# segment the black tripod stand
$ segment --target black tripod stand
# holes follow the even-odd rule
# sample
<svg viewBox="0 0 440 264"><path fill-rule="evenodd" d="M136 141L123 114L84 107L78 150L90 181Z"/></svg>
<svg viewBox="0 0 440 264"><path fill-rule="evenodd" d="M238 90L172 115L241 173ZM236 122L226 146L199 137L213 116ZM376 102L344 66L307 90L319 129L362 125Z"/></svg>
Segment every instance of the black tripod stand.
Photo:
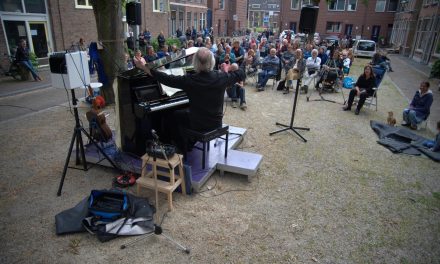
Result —
<svg viewBox="0 0 440 264"><path fill-rule="evenodd" d="M70 145L68 153L64 167L62 177L58 189L57 196L60 196L62 189L67 170L70 159L72 152L74 143L76 142L76 165L80 165L80 159L79 155L81 155L81 161L83 166L83 170L86 171L88 170L86 161L85 157L84 146L81 132L85 134L89 140L93 143L98 150L109 162L115 169L119 169L117 167L109 157L103 150L91 137L83 127L81 126L78 113L77 104L77 98L76 100L74 89L71 89L72 101L74 112L75 122L75 126ZM71 168L76 169L78 168L72 167L68 167Z"/></svg>
<svg viewBox="0 0 440 264"><path fill-rule="evenodd" d="M299 91L300 84L301 80L299 80L301 79L297 80L297 83L295 91L295 95L294 100L292 113L291 118L290 125L287 125L276 122L276 123L277 124L275 125L285 127L281 129L276 131L271 132L269 135L273 135L284 131L291 130L296 134L305 142L307 142L307 140L300 134L296 131L297 129L300 130L305 130L309 131L310 129L311 128L299 127L294 127L293 125L295 114L297 102Z"/></svg>

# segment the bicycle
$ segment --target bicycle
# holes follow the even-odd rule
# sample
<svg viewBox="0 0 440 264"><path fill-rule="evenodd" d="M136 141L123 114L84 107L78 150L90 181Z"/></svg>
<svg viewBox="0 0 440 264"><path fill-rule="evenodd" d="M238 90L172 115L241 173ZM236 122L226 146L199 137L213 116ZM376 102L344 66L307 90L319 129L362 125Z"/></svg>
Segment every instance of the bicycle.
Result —
<svg viewBox="0 0 440 264"><path fill-rule="evenodd" d="M3 73L5 76L9 76L15 79L16 80L21 80L21 76L19 70L19 66L17 62L16 63L15 58L13 55L9 55L5 53L4 55L8 57L9 63L9 67L8 71L4 71L3 67L2 70L5 72Z"/></svg>

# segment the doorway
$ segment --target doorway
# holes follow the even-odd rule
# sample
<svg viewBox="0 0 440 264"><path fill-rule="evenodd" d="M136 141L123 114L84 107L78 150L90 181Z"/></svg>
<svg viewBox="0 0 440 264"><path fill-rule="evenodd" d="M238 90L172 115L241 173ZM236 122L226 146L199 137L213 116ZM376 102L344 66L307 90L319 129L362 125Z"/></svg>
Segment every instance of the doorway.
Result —
<svg viewBox="0 0 440 264"><path fill-rule="evenodd" d="M17 46L18 45L20 40L24 39L28 41L27 33L26 29L26 25L24 21L8 21L4 20L4 26L8 44L9 50L9 54L14 55L15 55L16 50Z"/></svg>
<svg viewBox="0 0 440 264"><path fill-rule="evenodd" d="M380 26L376 25L375 24L372 28L371 39L372 40L376 42L378 42L379 38L380 30Z"/></svg>
<svg viewBox="0 0 440 264"><path fill-rule="evenodd" d="M29 22L30 33L34 52L36 54L37 58L43 58L48 57L49 49L48 50L47 32L46 23L44 22Z"/></svg>

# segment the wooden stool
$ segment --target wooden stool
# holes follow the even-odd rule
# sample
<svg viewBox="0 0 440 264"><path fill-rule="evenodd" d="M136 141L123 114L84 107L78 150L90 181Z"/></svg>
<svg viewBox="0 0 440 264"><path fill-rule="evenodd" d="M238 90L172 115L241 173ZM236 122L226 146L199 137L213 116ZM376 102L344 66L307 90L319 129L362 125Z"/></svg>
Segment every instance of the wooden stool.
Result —
<svg viewBox="0 0 440 264"><path fill-rule="evenodd" d="M137 181L137 193L139 196L140 187L142 187L150 189L155 190L156 186L158 191L167 194L168 198L169 211L173 211L172 198L172 194L175 189L180 185L181 185L182 194L186 195L185 180L184 182L183 162L182 164L183 155L175 154L167 160L163 159L156 158L156 159L145 154L142 158L142 168L141 177ZM169 181L157 179L158 175L168 177ZM148 164L152 166L152 171L147 172L147 168ZM175 175L175 168L178 167L178 176ZM159 201L157 201L158 197L156 195L156 208ZM158 170L157 166L164 169L165 170Z"/></svg>

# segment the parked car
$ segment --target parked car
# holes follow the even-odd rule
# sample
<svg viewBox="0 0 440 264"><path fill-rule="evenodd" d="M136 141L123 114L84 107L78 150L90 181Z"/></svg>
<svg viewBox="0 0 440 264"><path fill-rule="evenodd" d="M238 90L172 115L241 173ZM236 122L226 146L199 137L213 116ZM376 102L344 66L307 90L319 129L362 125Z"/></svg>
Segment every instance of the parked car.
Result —
<svg viewBox="0 0 440 264"><path fill-rule="evenodd" d="M361 40L356 40L353 45L353 52L354 56L365 57L373 57L376 52L377 46L375 42L371 40L365 40L359 39Z"/></svg>

